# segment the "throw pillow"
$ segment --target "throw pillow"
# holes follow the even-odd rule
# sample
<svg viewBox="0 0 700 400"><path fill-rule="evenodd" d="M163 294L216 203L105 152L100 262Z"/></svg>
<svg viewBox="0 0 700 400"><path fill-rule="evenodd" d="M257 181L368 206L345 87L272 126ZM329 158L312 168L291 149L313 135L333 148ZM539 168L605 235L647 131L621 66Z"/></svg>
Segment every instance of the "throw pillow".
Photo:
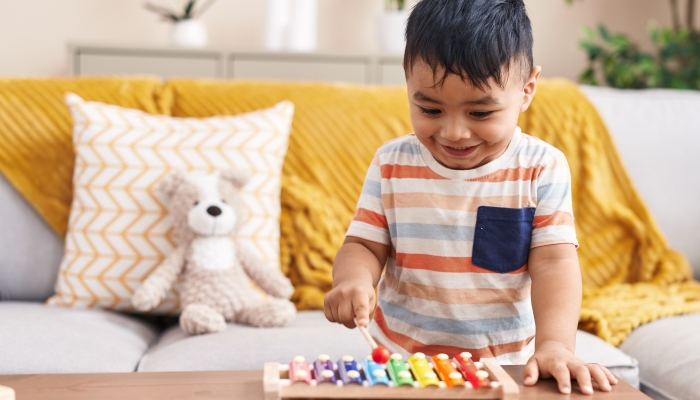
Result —
<svg viewBox="0 0 700 400"><path fill-rule="evenodd" d="M239 243L253 250L268 263L279 265L280 176L289 137L294 106L286 100L270 108L234 116L211 117L202 119L168 117L96 102L87 102L74 94L67 94L66 100L74 120L73 140L76 156L73 184L74 192L66 238L66 247L56 286L56 294L48 300L48 304L76 307L99 307L118 310L130 310L130 295L175 246L169 234L171 225L162 195L154 190L154 185L171 170L211 172L218 169L230 169L247 173L252 177L241 193L246 216L237 238ZM174 289L154 312L171 313L178 311L177 293Z"/></svg>

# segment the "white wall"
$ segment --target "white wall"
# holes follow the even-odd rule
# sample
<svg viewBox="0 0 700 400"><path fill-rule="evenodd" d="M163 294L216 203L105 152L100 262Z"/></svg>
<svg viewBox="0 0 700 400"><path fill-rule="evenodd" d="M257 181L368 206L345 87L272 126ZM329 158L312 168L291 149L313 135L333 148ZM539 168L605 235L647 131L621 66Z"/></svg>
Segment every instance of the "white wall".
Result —
<svg viewBox="0 0 700 400"><path fill-rule="evenodd" d="M0 0L0 76L67 75L67 42L74 42L160 45L168 43L169 25L142 7L144 0ZM652 16L665 25L670 19L666 0L581 0L568 7L563 0L525 0L533 25L535 40L535 61L544 67L544 76L559 76L575 78L585 65L585 54L575 46L580 37L580 25L596 25L600 21L617 30L628 32L648 47L650 43L646 39L647 22ZM376 51L375 30L375 16L382 11L384 0L319 0L318 50L364 52ZM265 0L218 0L201 19L208 25L211 46L232 49L257 49L262 47Z"/></svg>

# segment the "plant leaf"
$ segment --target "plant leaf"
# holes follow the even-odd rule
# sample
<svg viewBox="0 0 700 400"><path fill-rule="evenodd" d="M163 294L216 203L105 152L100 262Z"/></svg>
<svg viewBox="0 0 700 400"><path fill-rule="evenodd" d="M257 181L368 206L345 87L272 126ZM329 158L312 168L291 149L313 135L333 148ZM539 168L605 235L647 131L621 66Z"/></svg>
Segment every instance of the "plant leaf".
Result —
<svg viewBox="0 0 700 400"><path fill-rule="evenodd" d="M183 19L190 19L192 16L192 10L196 2L196 0L189 0L184 10Z"/></svg>

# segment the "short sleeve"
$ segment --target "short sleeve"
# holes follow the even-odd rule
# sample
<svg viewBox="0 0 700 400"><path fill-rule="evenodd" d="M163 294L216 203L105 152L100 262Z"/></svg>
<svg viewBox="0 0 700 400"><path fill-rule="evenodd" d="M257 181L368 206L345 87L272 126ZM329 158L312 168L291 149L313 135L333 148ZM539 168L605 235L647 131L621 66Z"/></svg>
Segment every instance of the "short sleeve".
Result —
<svg viewBox="0 0 700 400"><path fill-rule="evenodd" d="M571 176L568 163L563 153L557 150L556 152L543 167L537 178L537 203L533 225L531 248L548 245L567 243L573 244L578 247L576 235L572 205L571 182Z"/></svg>
<svg viewBox="0 0 700 400"><path fill-rule="evenodd" d="M363 186L353 219L347 231L346 235L360 238L387 245L391 244L389 230L382 200L381 171L379 151L375 156L369 167Z"/></svg>

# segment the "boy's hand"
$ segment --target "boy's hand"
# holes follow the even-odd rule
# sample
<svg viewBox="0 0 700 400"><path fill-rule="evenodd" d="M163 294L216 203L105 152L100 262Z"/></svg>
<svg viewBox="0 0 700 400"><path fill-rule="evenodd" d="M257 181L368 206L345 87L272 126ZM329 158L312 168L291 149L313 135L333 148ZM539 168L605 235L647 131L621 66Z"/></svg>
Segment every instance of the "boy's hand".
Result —
<svg viewBox="0 0 700 400"><path fill-rule="evenodd" d="M370 310L373 310L376 302L375 292L372 285L360 280L354 281L348 281L346 280L328 292L324 299L324 312L327 319L331 322L335 322L340 323L349 328L354 328L355 324L352 318L356 317L359 325L366 326L369 324L369 318Z"/></svg>
<svg viewBox="0 0 700 400"><path fill-rule="evenodd" d="M536 352L529 360L523 372L525 386L533 386L540 376L544 378L554 377L558 383L559 391L565 394L571 393L571 377L576 378L582 394L593 394L591 376L602 391L611 391L610 383L617 384L617 379L608 369L597 364L586 364L576 356L561 343L554 341L546 341L542 343L538 343Z"/></svg>

